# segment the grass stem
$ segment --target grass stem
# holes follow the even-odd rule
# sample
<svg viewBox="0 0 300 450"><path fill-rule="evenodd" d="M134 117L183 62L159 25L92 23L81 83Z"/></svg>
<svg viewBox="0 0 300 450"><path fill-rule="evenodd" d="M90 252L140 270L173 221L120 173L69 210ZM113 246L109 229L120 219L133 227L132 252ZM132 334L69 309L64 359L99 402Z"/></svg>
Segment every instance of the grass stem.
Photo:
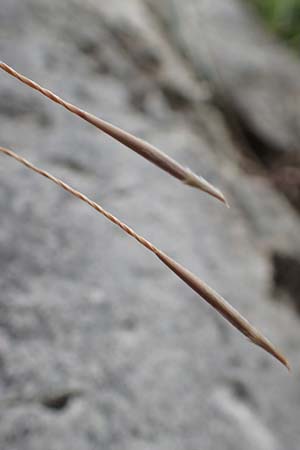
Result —
<svg viewBox="0 0 300 450"><path fill-rule="evenodd" d="M238 330L255 344L261 347L278 360L290 370L289 364L287 360L262 333L255 328L234 308L222 297L204 282L195 275L174 260L128 226L85 195L67 184L60 179L37 167L22 157L7 148L0 147L0 152L13 158L35 172L47 178L71 194L89 205L98 212L105 216L109 220L118 226L126 233L135 239L142 245L157 256L160 260L164 264L205 300Z"/></svg>
<svg viewBox="0 0 300 450"><path fill-rule="evenodd" d="M83 119L137 153L155 165L187 185L197 188L209 194L218 199L228 207L228 204L222 192L202 177L197 175L188 168L184 167L172 158L164 153L160 150L147 142L115 126L110 123L91 114L64 100L49 90L44 88L35 82L16 71L5 63L0 61L0 68L12 76L28 86L44 95L49 99L62 106L69 111Z"/></svg>

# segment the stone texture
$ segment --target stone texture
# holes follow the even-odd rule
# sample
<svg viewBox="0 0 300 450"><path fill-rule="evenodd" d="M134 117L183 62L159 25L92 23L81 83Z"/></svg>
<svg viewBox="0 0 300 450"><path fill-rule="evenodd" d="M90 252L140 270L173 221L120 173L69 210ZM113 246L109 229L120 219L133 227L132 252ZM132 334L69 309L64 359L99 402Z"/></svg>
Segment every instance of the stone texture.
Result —
<svg viewBox="0 0 300 450"><path fill-rule="evenodd" d="M171 36L191 64L212 80L219 96L230 106L231 112L237 115L245 127L273 151L281 154L296 154L299 162L300 104L299 96L300 86L299 70L300 64L292 52L277 41L275 37L265 30L252 9L242 0L229 0L225 2L221 0L188 0L183 7L181 0L167 0L163 2L156 0L147 0L153 9L168 27ZM263 144L259 150L263 152Z"/></svg>
<svg viewBox="0 0 300 450"><path fill-rule="evenodd" d="M299 251L299 217L284 198L264 178L247 174L241 170L238 150L234 145L222 114L208 101L208 92L204 77L188 65L147 3L131 0L110 2L59 0L2 0L0 12L0 54L4 61L75 103L147 139L222 188L229 195L231 210L224 208L216 201L183 186L123 147L4 74L0 74L0 116L1 144L8 146L82 190L199 275L218 290L285 351L294 368L291 376L267 355L247 342L152 256L100 216L61 190L7 158L1 156L0 175L0 268L0 447L8 450L63 449L166 450L231 449L265 449L298 449L299 425L299 319L290 305L274 301L273 253Z"/></svg>

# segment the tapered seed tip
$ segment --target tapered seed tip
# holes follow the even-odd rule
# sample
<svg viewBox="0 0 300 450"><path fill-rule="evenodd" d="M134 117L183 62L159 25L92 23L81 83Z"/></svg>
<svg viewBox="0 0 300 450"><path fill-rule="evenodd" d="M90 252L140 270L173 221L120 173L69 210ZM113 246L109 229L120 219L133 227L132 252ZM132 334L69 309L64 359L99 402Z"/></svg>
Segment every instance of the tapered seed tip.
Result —
<svg viewBox="0 0 300 450"><path fill-rule="evenodd" d="M289 372L291 372L291 367L289 361L281 354L278 355L281 357L277 358L279 357L276 358L286 367Z"/></svg>
<svg viewBox="0 0 300 450"><path fill-rule="evenodd" d="M225 205L229 210L230 206L230 205L227 199L224 197L224 203Z"/></svg>
<svg viewBox="0 0 300 450"><path fill-rule="evenodd" d="M264 349L266 351L281 363L287 368L290 373L291 371L291 367L288 360L285 357L277 348L273 346L273 345L269 340L264 337L260 336L255 336L257 337L253 337L252 342Z"/></svg>
<svg viewBox="0 0 300 450"><path fill-rule="evenodd" d="M278 360L285 366L289 373L291 373L292 369L291 371L291 367L289 361L285 358L281 359Z"/></svg>
<svg viewBox="0 0 300 450"><path fill-rule="evenodd" d="M230 205L226 198L221 191L216 188L217 192L218 190L219 196L217 198L224 203L227 208L229 209L230 207Z"/></svg>
<svg viewBox="0 0 300 450"><path fill-rule="evenodd" d="M194 187L203 191L211 195L219 200L223 203L229 208L229 204L226 199L224 195L221 191L206 180L202 177L197 175L187 168L186 171L187 174L185 179L183 180L185 184Z"/></svg>
<svg viewBox="0 0 300 450"><path fill-rule="evenodd" d="M291 372L291 367L289 362L283 355L283 354L276 349L272 349L270 352L270 350L266 350L271 354L281 363L286 367L289 372Z"/></svg>

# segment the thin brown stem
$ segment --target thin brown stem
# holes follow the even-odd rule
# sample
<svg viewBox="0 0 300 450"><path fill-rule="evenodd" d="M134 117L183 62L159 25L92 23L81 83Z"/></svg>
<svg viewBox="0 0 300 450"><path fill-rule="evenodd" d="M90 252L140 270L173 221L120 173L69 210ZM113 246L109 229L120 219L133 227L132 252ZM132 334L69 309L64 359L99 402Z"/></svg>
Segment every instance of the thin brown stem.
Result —
<svg viewBox="0 0 300 450"><path fill-rule="evenodd" d="M49 90L44 88L30 79L19 73L5 63L0 61L0 68L23 83L47 97L49 99L62 106L69 111L85 120L107 134L134 151L152 163L184 183L199 189L217 198L228 206L228 204L222 192L203 178L195 174L189 169L184 167L176 161L149 143L115 126L110 123L91 114L64 100Z"/></svg>
<svg viewBox="0 0 300 450"><path fill-rule="evenodd" d="M0 147L1 152L13 158L37 173L49 179L76 197L89 205L104 216L109 220L120 227L122 230L135 239L142 245L157 256L163 263L205 300L237 329L255 344L261 347L277 359L289 369L290 367L286 358L275 348L271 342L267 339L255 328L234 308L224 299L205 283L196 276L167 255L114 216L101 207L99 204L93 201L79 191L73 188L58 178L43 170L35 166L27 160L8 149Z"/></svg>

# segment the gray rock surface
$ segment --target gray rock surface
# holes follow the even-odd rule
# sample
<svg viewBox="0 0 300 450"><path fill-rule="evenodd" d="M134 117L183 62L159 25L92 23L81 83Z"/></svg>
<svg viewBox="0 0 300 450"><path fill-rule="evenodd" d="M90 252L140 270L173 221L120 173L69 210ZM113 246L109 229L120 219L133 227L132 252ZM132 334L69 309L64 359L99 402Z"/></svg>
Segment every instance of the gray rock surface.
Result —
<svg viewBox="0 0 300 450"><path fill-rule="evenodd" d="M50 183L4 157L0 165L0 294L0 448L7 450L95 450L188 450L280 449L299 450L299 320L291 304L274 301L274 255L299 251L299 217L287 202L264 178L247 175L241 170L238 150L234 145L222 114L207 101L207 87L201 75L188 64L168 38L168 33L147 3L136 0L87 1L63 0L2 0L0 11L0 58L71 101L147 139L222 188L228 195L231 205L230 211L206 196L185 187L99 132L4 74L0 73L0 117L1 142L82 190L211 284L281 347L292 363L293 371L290 377L278 363L246 341L150 254L93 211ZM287 295L280 290L279 300Z"/></svg>
<svg viewBox="0 0 300 450"><path fill-rule="evenodd" d="M286 48L272 35L263 28L254 10L250 8L246 0L229 0L225 2L221 0L188 0L183 8L181 0L148 0L154 11L168 27L173 40L194 68L206 74L216 87L217 92L244 125L276 154L282 157L296 155L299 163L300 119L300 63L290 49ZM263 146L258 150L263 152Z"/></svg>

